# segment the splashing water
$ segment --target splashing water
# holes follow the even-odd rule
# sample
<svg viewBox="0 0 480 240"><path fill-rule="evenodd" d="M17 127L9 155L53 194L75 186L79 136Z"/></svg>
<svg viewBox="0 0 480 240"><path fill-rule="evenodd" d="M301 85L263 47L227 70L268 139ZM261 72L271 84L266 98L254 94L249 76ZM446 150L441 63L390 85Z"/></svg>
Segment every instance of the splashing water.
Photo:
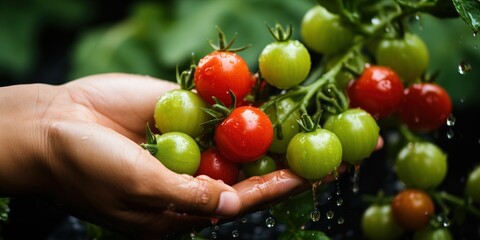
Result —
<svg viewBox="0 0 480 240"><path fill-rule="evenodd" d="M267 217L269 218L266 218L265 222L267 227L269 228L273 228L275 225L275 220L271 217Z"/></svg>
<svg viewBox="0 0 480 240"><path fill-rule="evenodd" d="M472 70L472 68L470 64L463 60L458 66L458 72L463 75L466 74Z"/></svg>
<svg viewBox="0 0 480 240"><path fill-rule="evenodd" d="M354 167L354 173L352 181L353 183L353 187L352 189L353 193L357 193L359 190L359 179L360 165L358 164L357 163Z"/></svg>
<svg viewBox="0 0 480 240"><path fill-rule="evenodd" d="M320 220L321 214L319 210L315 207L313 211L311 212L310 217L313 222L318 222Z"/></svg>
<svg viewBox="0 0 480 240"><path fill-rule="evenodd" d="M239 231L236 229L232 231L232 237L234 238L238 238L240 235Z"/></svg>

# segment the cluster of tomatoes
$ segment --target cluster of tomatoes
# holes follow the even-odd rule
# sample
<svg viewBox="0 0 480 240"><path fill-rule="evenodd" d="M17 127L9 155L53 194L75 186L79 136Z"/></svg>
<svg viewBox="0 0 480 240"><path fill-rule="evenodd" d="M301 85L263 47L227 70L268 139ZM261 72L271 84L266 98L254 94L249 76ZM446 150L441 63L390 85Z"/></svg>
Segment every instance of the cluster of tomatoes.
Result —
<svg viewBox="0 0 480 240"><path fill-rule="evenodd" d="M394 239L405 231L415 231L420 240L432 233L449 235L448 228L433 229L429 224L435 215L435 205L429 192L441 184L447 173L447 156L438 146L416 134L427 134L437 130L445 124L452 111L451 100L446 90L425 75L429 60L426 44L416 35L407 31L394 37L374 34L370 38L360 37L358 33L343 25L339 16L316 4L303 18L301 28L302 42L292 39L292 27L284 28L278 24L268 28L274 39L259 55L257 72L252 71L243 58L236 53L246 48L232 48L235 39L228 42L219 28L219 41L212 52L200 58L198 64L192 63L189 69L177 74L177 79L181 87L159 97L154 112L156 133L147 130L147 144L141 144L169 169L178 173L194 175L206 175L232 185L242 178L266 174L280 168L288 168L310 181L315 182L336 171L342 162L358 166L374 152L380 137L380 127L383 122L395 122L407 142L399 151L394 165L398 177L406 187L386 204L373 203L365 212L361 223L365 234L369 239ZM320 75L312 71L311 51L325 56ZM469 182L467 195L480 204L480 191ZM478 169L470 178L479 186L480 174Z"/></svg>

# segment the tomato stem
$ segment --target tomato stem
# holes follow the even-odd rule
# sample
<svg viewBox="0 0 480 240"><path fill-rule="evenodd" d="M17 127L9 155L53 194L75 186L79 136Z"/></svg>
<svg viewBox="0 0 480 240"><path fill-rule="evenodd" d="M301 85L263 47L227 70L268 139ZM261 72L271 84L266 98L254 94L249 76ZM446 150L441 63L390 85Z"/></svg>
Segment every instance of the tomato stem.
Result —
<svg viewBox="0 0 480 240"><path fill-rule="evenodd" d="M431 194L437 201L442 208L447 208L447 213L449 212L445 202L451 203L452 204L463 208L467 211L473 215L478 218L480 218L480 209L476 208L472 203L467 200L469 199L463 199L461 198L444 191L440 192L432 192ZM446 206L442 207L442 204Z"/></svg>

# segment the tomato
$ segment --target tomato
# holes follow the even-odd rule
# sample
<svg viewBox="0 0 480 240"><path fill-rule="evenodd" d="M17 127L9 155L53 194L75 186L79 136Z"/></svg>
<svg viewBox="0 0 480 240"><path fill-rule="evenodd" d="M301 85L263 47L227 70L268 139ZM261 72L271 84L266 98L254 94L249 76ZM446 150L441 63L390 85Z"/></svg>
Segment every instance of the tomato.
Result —
<svg viewBox="0 0 480 240"><path fill-rule="evenodd" d="M339 16L331 13L322 6L317 4L305 13L301 21L300 32L302 39L306 47L318 53L327 55L336 53L347 48L352 44L354 37L354 33L346 26L342 22Z"/></svg>
<svg viewBox="0 0 480 240"><path fill-rule="evenodd" d="M421 229L426 227L429 223L430 219L435 213L434 204L430 196L425 191L418 189L404 189L395 195L393 199L391 204L393 217L396 223L404 229L409 231L413 231Z"/></svg>
<svg viewBox="0 0 480 240"><path fill-rule="evenodd" d="M403 147L399 152L396 158L395 165L396 173L398 177L407 187L425 189L433 189L440 185L446 176L447 170L447 155L436 145L430 142L410 142Z"/></svg>
<svg viewBox="0 0 480 240"><path fill-rule="evenodd" d="M216 128L214 136L215 143L221 153L231 161L239 163L243 163L255 161L267 152L273 140L274 130L271 122L266 113L265 113L258 108L250 106L242 106L234 109Z"/></svg>
<svg viewBox="0 0 480 240"><path fill-rule="evenodd" d="M276 170L277 169L277 165L274 159L268 155L264 155L257 160L253 162L247 163L242 164L242 170L246 177L259 176L267 174Z"/></svg>
<svg viewBox="0 0 480 240"><path fill-rule="evenodd" d="M441 227L435 228L428 226L424 228L416 231L415 232L413 236L413 240L452 240L454 239L449 229L445 227Z"/></svg>
<svg viewBox="0 0 480 240"><path fill-rule="evenodd" d="M342 146L342 160L353 164L359 164L364 159L370 156L377 144L379 136L380 129L375 119L367 112L359 108L355 108L353 109L349 109L339 114L330 116L323 125L323 128L331 131L340 139Z"/></svg>
<svg viewBox="0 0 480 240"><path fill-rule="evenodd" d="M300 42L296 40L286 40L284 41L276 41L267 45L262 51L258 60L261 76L270 84L280 89L288 89L297 85L306 79L310 71L311 63L310 54L304 45Z"/></svg>
<svg viewBox="0 0 480 240"><path fill-rule="evenodd" d="M243 58L234 52L222 51L215 51L200 59L194 73L194 79L195 87L199 95L206 101L211 104L215 103L212 97L216 97L228 107L232 104L229 90L233 92L237 99L243 99L251 90L254 84L248 65Z"/></svg>
<svg viewBox="0 0 480 240"><path fill-rule="evenodd" d="M404 94L403 101L399 110L399 116L402 122L406 124L411 130L419 132L429 132L437 129L444 125L451 114L452 109L452 105L450 97L447 91L439 85L431 82L427 83L418 83L411 85L404 90Z"/></svg>
<svg viewBox="0 0 480 240"><path fill-rule="evenodd" d="M475 166L474 170L469 173L465 187L465 192L466 196L472 198L475 203L480 204L480 165L476 167Z"/></svg>
<svg viewBox="0 0 480 240"><path fill-rule="evenodd" d="M398 239L403 232L403 229L397 224L393 218L391 207L391 205L387 204L379 205L381 204L371 204L365 211L362 216L361 221L361 228L366 239L373 240Z"/></svg>
<svg viewBox="0 0 480 240"><path fill-rule="evenodd" d="M295 102L290 98L286 98L276 103L276 105L270 107L265 110L265 112L273 123L277 123L277 119L285 119L280 126L282 134L280 139L277 134L273 139L273 141L269 148L270 152L282 154L286 153L287 146L293 136L300 131L299 123L296 121L300 119L300 114L299 110L294 110L295 106Z"/></svg>
<svg viewBox="0 0 480 240"><path fill-rule="evenodd" d="M342 146L338 137L330 131L325 129L317 129L310 132L299 132L292 138L287 148L286 156L289 168L300 176L310 180L319 180L335 171L342 161Z"/></svg>
<svg viewBox="0 0 480 240"><path fill-rule="evenodd" d="M203 99L193 92L181 89L176 89L168 92L161 96L157 101L154 111L155 126L161 133L174 132L183 132L195 138L200 135L202 123L207 121L212 118L201 108L207 108L208 104Z"/></svg>
<svg viewBox="0 0 480 240"><path fill-rule="evenodd" d="M212 178L217 180L221 180L228 185L232 185L238 182L240 169L240 166L236 163L229 161L215 148L210 148L201 152L201 160L200 165L195 175L206 175Z"/></svg>
<svg viewBox="0 0 480 240"><path fill-rule="evenodd" d="M157 150L154 155L164 166L173 171L177 173L184 174L194 175L199 168L201 156L200 149L194 139L188 135L184 133L178 132L170 132L159 135L156 137L157 145Z"/></svg>
<svg viewBox="0 0 480 240"><path fill-rule="evenodd" d="M350 101L350 107L353 108L359 107L365 110L371 114L378 120L386 117L397 111L399 109L402 102L404 86L396 72L387 67L375 65L371 65L366 67L357 80L353 81L347 89L347 94Z"/></svg>
<svg viewBox="0 0 480 240"><path fill-rule="evenodd" d="M416 34L408 32L404 34L403 38L389 39L383 39L379 41L375 51L375 57L378 65L381 65L389 67L394 70L398 74L405 84L405 86L409 85L420 79L421 75L426 71L429 63L429 53L426 45L420 37Z"/></svg>

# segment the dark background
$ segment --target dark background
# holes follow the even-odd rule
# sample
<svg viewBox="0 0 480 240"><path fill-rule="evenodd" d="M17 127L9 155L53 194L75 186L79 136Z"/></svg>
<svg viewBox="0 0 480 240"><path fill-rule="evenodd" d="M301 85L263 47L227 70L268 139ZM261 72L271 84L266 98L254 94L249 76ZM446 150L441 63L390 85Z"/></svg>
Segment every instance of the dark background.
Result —
<svg viewBox="0 0 480 240"><path fill-rule="evenodd" d="M116 1L111 0L99 1L87 0L9 1L0 1L0 86L29 83L61 84L89 74L118 71L149 75L173 81L176 64L189 64L191 51L199 56L211 50L206 40L216 38L214 25L219 25L229 37L235 32L239 33L238 45L253 43L252 47L243 54L252 69L256 68L256 57L265 44L271 40L263 22L293 23L294 29L298 29L303 15L315 2L309 0L295 1L258 1L253 0L209 1L163 1L159 2L124 0ZM480 70L479 38L474 36L468 27L459 19L438 20L423 15L413 30L423 37L428 45L431 57L430 71L442 70L438 80L451 94L456 122L455 126L446 126L430 136L449 155L449 166L447 178L439 188L457 196L462 196L466 176L479 162L477 153L480 145L478 107L479 102ZM392 170L388 147L376 153L362 164L360 178L360 193L354 194L350 191L351 183L348 173L341 181L344 203L336 212L346 220L343 225L324 222L310 226L324 231L334 239L362 239L359 218L368 204L360 200L362 194L374 195L381 188L387 193L394 193L400 186ZM23 239L28 236L34 239L85 239L85 224L42 198L33 197L11 198L9 223L1 226L4 239ZM233 230L238 229L240 236L236 239L273 239L284 229L281 223L272 228L267 228L264 222L269 212L249 214L247 223L233 222L220 227L220 239L231 238ZM480 239L479 220L469 216L461 227L455 226L452 231L457 239ZM461 61L471 65L472 70L463 76L457 68ZM386 141L393 141L389 132L383 132ZM324 213L332 206L325 204L320 210Z"/></svg>

